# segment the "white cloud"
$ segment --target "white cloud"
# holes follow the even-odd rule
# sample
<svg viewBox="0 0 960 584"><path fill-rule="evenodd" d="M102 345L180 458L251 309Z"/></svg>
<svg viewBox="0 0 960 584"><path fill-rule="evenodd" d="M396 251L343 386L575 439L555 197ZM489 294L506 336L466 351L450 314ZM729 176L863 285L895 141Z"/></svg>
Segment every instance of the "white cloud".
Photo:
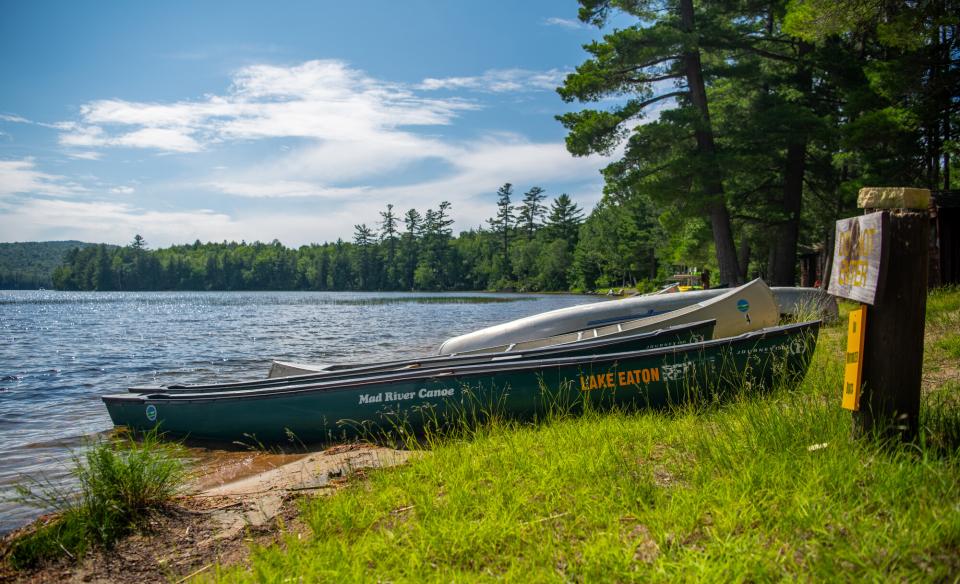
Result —
<svg viewBox="0 0 960 584"><path fill-rule="evenodd" d="M581 29L586 28L585 24L577 20L558 17L549 17L543 21L545 25L552 26L557 26L570 29Z"/></svg>
<svg viewBox="0 0 960 584"><path fill-rule="evenodd" d="M424 90L459 90L463 89L495 93L506 92L554 90L564 79L566 72L556 69L552 69L548 71L534 71L518 68L489 70L478 76L473 76L438 78L425 78L417 88Z"/></svg>
<svg viewBox="0 0 960 584"><path fill-rule="evenodd" d="M289 181L285 180L269 181L259 181L251 180L237 181L213 181L199 185L212 190L233 195L252 198L302 198L306 197L321 198L340 198L365 193L368 189L364 187L350 188L342 188L328 187L304 181Z"/></svg>
<svg viewBox="0 0 960 584"><path fill-rule="evenodd" d="M0 113L0 121L15 123L32 123L27 119L21 116L13 114L4 114Z"/></svg>
<svg viewBox="0 0 960 584"><path fill-rule="evenodd" d="M431 207L444 199L465 201L475 197L494 193L499 186L508 181L519 185L550 182L581 181L594 182L599 176L598 169L606 163L598 156L572 158L562 142L531 142L516 134L500 133L462 145L427 141L383 145L382 150L360 143L306 148L246 170L190 186L243 197L268 198L320 198L334 200L346 205L359 205L358 199L398 203L406 206ZM358 183L359 179L379 174L414 160L418 156L436 158L442 168L429 178L374 187ZM346 183L351 186L331 187L329 183ZM366 163L364 155L372 155ZM375 210L368 216L377 217Z"/></svg>
<svg viewBox="0 0 960 584"><path fill-rule="evenodd" d="M16 206L6 206L0 216L0 231L8 241L39 241L55 239L75 239L83 241L122 244L129 243L135 234L141 234L155 248L199 240L204 241L271 241L277 238L291 247L313 242L334 241L340 236L347 240L352 238L353 225L375 216L380 207L364 208L366 215L358 219L358 208L340 209L321 214L308 214L293 211L261 212L241 212L233 216L208 209L190 209L170 211L144 209L128 203L97 201L84 202L60 200L33 199Z"/></svg>
<svg viewBox="0 0 960 584"><path fill-rule="evenodd" d="M155 246L187 242L197 239L212 240L235 238L240 230L228 215L204 209L168 212L139 209L129 204L97 201L80 202L75 201L34 199L0 213L0 230L7 240L79 239L85 241L111 243L128 243L136 233L141 233Z"/></svg>
<svg viewBox="0 0 960 584"><path fill-rule="evenodd" d="M82 147L86 148L102 146L106 145L107 141L102 128L95 126L78 127L74 125L67 126L65 123L62 128L70 130L68 132L60 135L59 140L61 145L73 147Z"/></svg>
<svg viewBox="0 0 960 584"><path fill-rule="evenodd" d="M427 80L415 87L379 81L338 61L311 61L295 66L254 65L240 70L222 94L165 103L103 99L82 105L79 119L43 125L56 129L69 157L95 160L105 148L151 149L163 153L205 153L199 164L183 164L172 182L152 181L147 189L121 185L129 180L99 183L99 191L131 197L106 201L14 200L4 210L0 230L7 239L73 238L126 244L134 233L141 233L155 246L201 240L279 239L292 245L351 237L355 223L374 224L387 202L402 208L434 208L441 200L451 200L458 229L480 225L494 212L495 190L505 182L513 182L520 197L525 189L539 183L554 197L559 184L586 193L599 192L599 169L607 163L600 157L572 158L561 141L534 142L512 133L490 133L480 138L453 140L432 130L455 123L463 111L478 109L479 104L456 97L431 98L424 92L446 88L486 92L551 90L562 81L563 71L492 70L478 76ZM218 201L218 194L249 199L273 199L269 202L235 202L229 214L206 209L149 210L167 192L203 195L206 201ZM268 139L287 139L253 165L231 158L230 146ZM19 191L66 195L64 177L43 174L29 163L35 179L21 179Z"/></svg>
<svg viewBox="0 0 960 584"><path fill-rule="evenodd" d="M33 158L25 158L18 160L0 160L0 196L16 194L35 194L58 195L71 194L81 192L86 189L62 176L46 173L36 169Z"/></svg>
<svg viewBox="0 0 960 584"><path fill-rule="evenodd" d="M448 160L454 169L448 176L407 185L394 186L376 191L378 199L385 201L402 200L425 206L435 206L440 200L456 198L459 202L454 201L454 218L463 219L469 226L478 217L486 218L492 214L496 191L504 182L511 182L518 188L524 189L537 184L544 186L550 182L596 182L599 177L598 169L605 164L597 157L572 158L560 142L534 143L512 134L497 134L460 149ZM406 207L412 206L404 201Z"/></svg>
<svg viewBox="0 0 960 584"><path fill-rule="evenodd" d="M146 128L115 137L110 144L140 148L153 148L166 151L179 152L196 152L201 150L201 145L189 135L189 130L183 130L163 128Z"/></svg>
<svg viewBox="0 0 960 584"><path fill-rule="evenodd" d="M524 191L535 184L546 187L551 198L560 194L550 183L571 184L576 190L568 191L586 209L599 195L602 181L596 170L603 162L595 158L571 158L561 143L534 143L514 134L496 134L465 146L450 146L447 156L448 171L441 177L378 188L361 186L332 188L305 180L273 180L269 175L255 180L254 173L239 181L224 180L201 185L208 189L243 197L264 198L293 198L269 203L271 211L238 209L228 214L208 209L145 210L135 199L130 202L33 199L6 205L0 216L0 232L8 240L70 239L125 244L138 232L155 247L194 241L247 240L282 240L287 246L352 238L354 224L365 222L373 226L387 203L394 203L398 210L435 208L442 199L452 201L456 230L480 226L494 213L496 190L506 181L514 184L517 201ZM126 195L132 187L116 186L110 191ZM305 203L304 198L323 198L321 203ZM256 172L277 172L266 166Z"/></svg>
<svg viewBox="0 0 960 584"><path fill-rule="evenodd" d="M475 104L459 99L423 98L398 85L379 81L339 61L317 60L290 67L255 65L241 69L234 77L226 95L210 95L201 100L160 103L133 102L116 99L93 101L82 106L79 122L60 122L60 143L67 146L84 147L127 147L153 149L169 152L196 152L209 145L226 141L284 137L296 137L327 141L352 140L374 140L404 127L448 125L460 111L478 108Z"/></svg>
<svg viewBox="0 0 960 584"><path fill-rule="evenodd" d="M91 151L70 151L66 154L72 158L86 160L99 160L102 156L101 152Z"/></svg>
<svg viewBox="0 0 960 584"><path fill-rule="evenodd" d="M93 148L111 146L124 146L138 148L152 148L164 151L185 153L196 152L202 149L200 144L190 136L191 130L182 128L158 128L150 127L116 135L109 135L99 126L80 126L60 135L59 140L61 145L72 147Z"/></svg>

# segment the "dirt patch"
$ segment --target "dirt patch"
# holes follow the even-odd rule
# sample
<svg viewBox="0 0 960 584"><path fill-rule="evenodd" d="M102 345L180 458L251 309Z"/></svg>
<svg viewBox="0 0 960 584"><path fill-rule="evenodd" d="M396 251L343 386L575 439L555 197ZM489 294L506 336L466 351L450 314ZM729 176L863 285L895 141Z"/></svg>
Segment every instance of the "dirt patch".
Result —
<svg viewBox="0 0 960 584"><path fill-rule="evenodd" d="M266 460L247 453L216 468L204 468L190 492L155 514L141 531L122 540L110 550L94 550L79 562L64 559L28 572L15 572L0 566L0 582L75 582L102 583L122 581L178 581L211 570L216 566L243 563L247 558L252 545L267 545L282 540L285 535L305 535L309 529L300 521L297 498L331 493L344 484L343 478L363 469L385 467L404 463L413 453L368 445L351 445L310 454L269 456L292 456L294 460L272 459Z"/></svg>

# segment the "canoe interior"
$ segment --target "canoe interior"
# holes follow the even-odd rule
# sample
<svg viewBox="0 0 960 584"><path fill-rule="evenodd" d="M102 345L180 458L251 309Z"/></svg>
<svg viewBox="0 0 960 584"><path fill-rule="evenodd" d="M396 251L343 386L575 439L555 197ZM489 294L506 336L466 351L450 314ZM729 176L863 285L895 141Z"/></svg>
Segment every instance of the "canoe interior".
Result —
<svg viewBox="0 0 960 584"><path fill-rule="evenodd" d="M344 365L332 367L326 370L293 376L212 384L131 387L129 391L135 393L185 393L205 391L225 391L233 389L247 389L275 387L316 380L330 381L389 371L422 370L488 363L508 360L544 358L618 352L648 349L698 342L712 338L715 321L706 320L669 327L654 331L605 336L601 338L559 345L552 345L522 352L492 353L446 356L432 356L419 359L391 361L366 365Z"/></svg>

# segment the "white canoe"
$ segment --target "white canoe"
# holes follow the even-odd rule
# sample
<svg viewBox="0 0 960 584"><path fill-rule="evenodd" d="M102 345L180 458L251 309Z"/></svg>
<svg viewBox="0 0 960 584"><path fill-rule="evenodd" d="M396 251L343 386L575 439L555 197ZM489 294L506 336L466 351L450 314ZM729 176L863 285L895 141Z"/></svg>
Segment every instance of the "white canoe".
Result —
<svg viewBox="0 0 960 584"><path fill-rule="evenodd" d="M446 340L440 347L438 354L463 353L480 349L531 341L557 344L557 336L592 330L611 332L603 327L622 327L626 321L630 321L630 332L641 332L671 325L710 319L717 320L713 338L729 337L765 327L774 326L778 323L780 310L769 287L759 278L738 288L716 291L703 291L715 293L693 303L673 297L692 296L699 292L668 294L651 297L637 297L565 308L534 315L476 331Z"/></svg>

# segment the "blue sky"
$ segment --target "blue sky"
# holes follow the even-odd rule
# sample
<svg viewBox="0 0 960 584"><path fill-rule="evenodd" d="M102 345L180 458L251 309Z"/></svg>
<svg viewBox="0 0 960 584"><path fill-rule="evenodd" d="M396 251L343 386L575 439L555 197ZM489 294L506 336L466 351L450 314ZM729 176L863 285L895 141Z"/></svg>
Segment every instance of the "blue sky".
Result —
<svg viewBox="0 0 960 584"><path fill-rule="evenodd" d="M67 2L5 0L0 29L0 221L0 241L79 240L127 244L139 232L154 247L199 240L279 240L290 246L352 237L355 223L375 224L388 202L401 214L412 206L422 211L449 199L458 230L480 225L494 213L495 191L504 182L514 183L517 195L537 184L552 197L566 191L587 210L600 198L602 157L573 159L563 148L564 130L552 116L578 107L562 103L553 88L586 56L581 46L602 33L576 23L576 1L446 2Z"/></svg>

